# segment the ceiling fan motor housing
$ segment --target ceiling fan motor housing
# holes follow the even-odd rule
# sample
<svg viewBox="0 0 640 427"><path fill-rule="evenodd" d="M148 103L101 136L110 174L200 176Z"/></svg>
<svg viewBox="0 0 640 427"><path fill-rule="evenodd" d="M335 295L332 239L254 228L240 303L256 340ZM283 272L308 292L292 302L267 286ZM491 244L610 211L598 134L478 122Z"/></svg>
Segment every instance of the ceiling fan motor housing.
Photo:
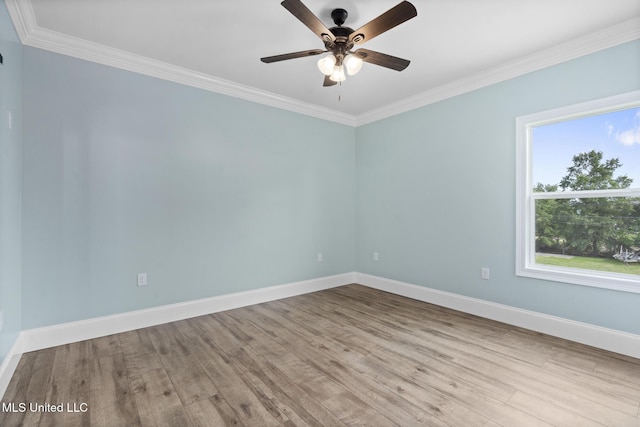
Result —
<svg viewBox="0 0 640 427"><path fill-rule="evenodd" d="M325 42L325 46L327 50L331 52L337 57L343 57L349 51L353 48L354 44L353 42L349 40L349 36L355 31L348 27L337 26L330 29L331 33L336 37L334 41Z"/></svg>

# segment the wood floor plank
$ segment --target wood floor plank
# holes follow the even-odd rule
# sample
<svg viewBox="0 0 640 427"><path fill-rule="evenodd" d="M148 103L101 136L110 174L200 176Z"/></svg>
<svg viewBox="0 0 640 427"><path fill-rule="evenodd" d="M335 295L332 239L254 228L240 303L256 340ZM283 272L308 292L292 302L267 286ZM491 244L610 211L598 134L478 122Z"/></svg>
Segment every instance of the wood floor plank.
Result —
<svg viewBox="0 0 640 427"><path fill-rule="evenodd" d="M634 385L640 384L640 360L635 361L623 360L616 358L606 357L601 359L595 369L595 372L604 374L619 381Z"/></svg>
<svg viewBox="0 0 640 427"><path fill-rule="evenodd" d="M466 352L466 347L460 347L459 361L473 369L488 372L493 376L501 378L519 390L542 399L548 399L560 407L572 408L587 417L596 420L603 421L605 425L633 425L627 416L600 403L606 396L599 394L588 387L577 387L571 380L557 376L542 369L532 369L532 366L516 359L510 359L504 355L486 352L479 356ZM441 344L456 346L456 344L442 339ZM609 417L609 422L604 418Z"/></svg>
<svg viewBox="0 0 640 427"><path fill-rule="evenodd" d="M159 358L181 401L185 405L189 405L199 400L214 398L220 391L206 374L200 365L197 358L188 350L188 339L181 338L178 330L174 324L168 324L155 327L149 330L150 339L157 350Z"/></svg>
<svg viewBox="0 0 640 427"><path fill-rule="evenodd" d="M544 366L545 370L556 375L569 379L570 382L578 385L582 388L591 388L599 398L600 402L606 402L606 405L618 411L632 415L636 415L638 404L640 397L637 387L633 387L624 382L612 381L595 373L590 374L559 364L554 360L549 360Z"/></svg>
<svg viewBox="0 0 640 427"><path fill-rule="evenodd" d="M307 339L307 345L303 344L294 352L303 358L311 369L319 371L327 378L342 386L363 399L373 402L369 405L384 413L388 417L401 425L413 425L425 422L429 417L418 407L403 399L391 391L372 380L359 374L349 367L354 360L351 356L358 353L345 351L348 350L338 345L337 353L341 353L342 358L340 362L322 349L329 350L329 346L334 347L332 343L314 334L314 343L310 343L311 335ZM297 332L292 332L279 340L275 340L284 348L291 348L293 337ZM259 353L266 354L267 350L254 340L251 345ZM255 325L243 325L239 323L233 326L238 329L256 327ZM436 425L436 420L432 419L432 425ZM229 313L229 317L234 317L234 313ZM297 339L305 340L300 335ZM365 411L361 406L360 411Z"/></svg>
<svg viewBox="0 0 640 427"><path fill-rule="evenodd" d="M271 342L277 335L271 330L264 331L258 328L251 322L245 322L233 316L239 314L238 309L230 312L217 314L215 318L225 318L226 331L221 340L225 342L224 346L229 349L237 349L234 353L233 362L241 364L241 369L253 376L272 392L276 400L289 409L284 411L289 416L291 410L304 424L313 425L326 425L338 426L345 425L317 400L317 393L307 393L300 385L298 379L287 375L289 365L282 362L274 348L275 343Z"/></svg>
<svg viewBox="0 0 640 427"><path fill-rule="evenodd" d="M229 404L243 423L249 425L275 426L280 424L281 414L272 412L272 407L261 400L261 396L254 393L254 387L242 372L233 366L229 358L215 343L213 339L209 338L205 342L203 338L201 345L194 347L194 354L198 359L200 364L208 376L222 392L222 396ZM192 324L197 328L203 327L202 322L206 323L203 334L216 330L215 326L209 327L211 319L195 318ZM220 334L219 329L213 337Z"/></svg>
<svg viewBox="0 0 640 427"><path fill-rule="evenodd" d="M220 399L218 394L209 399L199 400L185 406L192 423L196 427L227 426L235 426L240 427L244 426L233 410L226 401Z"/></svg>
<svg viewBox="0 0 640 427"><path fill-rule="evenodd" d="M205 369L205 364L201 363L198 357L207 354L199 350L192 350L188 363L193 363L195 369L203 373L191 384L186 387L188 393L183 393L180 388L178 390L182 397L189 415L195 425L207 425L207 419L222 420L223 425L244 425L240 418L222 394L218 384L208 375ZM209 342L210 338L203 334L191 323L195 319L189 319L172 323L179 338L189 348L194 348L202 346L204 342ZM210 398L202 400L202 396L214 391L208 387L213 387L215 392ZM201 319L205 319L209 316L202 316ZM181 357L178 362L184 362ZM177 381L185 381L181 379Z"/></svg>
<svg viewBox="0 0 640 427"><path fill-rule="evenodd" d="M155 350L151 341L148 330L138 330L123 334L121 345L125 358L125 363L129 374L129 378L140 420L143 425L190 425L189 418L165 369L158 354Z"/></svg>
<svg viewBox="0 0 640 427"><path fill-rule="evenodd" d="M40 425L63 425L71 427L76 426L84 426L90 423L88 411L81 411L75 412L76 408L84 408L83 404L88 408L90 404L90 390L89 349L87 341L63 345L56 348L52 369L52 373L49 379L50 383L44 402L62 408L62 412L43 412L39 422Z"/></svg>
<svg viewBox="0 0 640 427"><path fill-rule="evenodd" d="M530 378L533 381L543 379L546 381L542 384L538 384L542 387L546 387L550 384L557 395L562 394L557 390L565 390L570 389L567 383L552 375L546 374L542 371L533 374L529 366L517 357L510 357L506 360L501 353L491 346L485 346L485 350L489 350L490 347L492 351L484 351L485 357L495 365L499 370L501 366L510 366L518 371L518 377ZM466 353L469 358L468 350L472 348L468 342L463 347L450 336L445 339L435 336L431 339L442 339L443 345L455 345L460 352L458 357ZM579 393L588 399L591 393L588 389L584 389ZM567 397L572 399L575 397L565 393ZM586 400L584 406L588 406Z"/></svg>
<svg viewBox="0 0 640 427"><path fill-rule="evenodd" d="M499 400L506 401L513 393L515 389L501 382L483 374L482 372L467 370L465 366L457 364L453 361L453 356L447 356L442 354L442 349L435 348L425 353L437 354L438 356L427 359L420 352L415 350L422 346L417 344L405 346L388 339L378 342L376 349L376 353L382 353L394 360L406 360L410 361L413 369L417 369L421 366L431 366L438 365L443 369L452 373L453 379L461 372L466 372L465 379L458 378L457 382L477 382L484 392ZM397 348L402 348L402 354L398 354L395 350ZM430 337L424 337L423 342L428 343Z"/></svg>
<svg viewBox="0 0 640 427"><path fill-rule="evenodd" d="M23 355L2 400L4 404L8 403L18 407L17 412L0 412L0 426L23 426L38 425L42 413L28 409L31 402L44 403L49 386L56 349L49 348L40 351L28 353ZM21 411L19 407L20 404L26 405L26 411Z"/></svg>
<svg viewBox="0 0 640 427"><path fill-rule="evenodd" d="M598 402L594 398L595 404L591 405L588 399L591 393L586 389L580 392L586 399L575 396L570 392L563 392L559 390L567 390L567 384L561 381L557 381L551 376L546 376L546 382L545 387L550 383L556 383L554 388L556 396L562 396L566 400L571 400L573 405L580 403L584 410L588 412L590 411L595 418L601 413ZM506 351L505 353L509 353L509 360L504 362L511 362L515 366L519 366L521 374L523 371L523 364L516 363L522 359ZM502 350L496 350L495 346L488 346L484 345L485 350L493 350L484 352L489 355L494 355L493 360L496 360ZM383 330L387 329L385 324L376 319L372 320L377 323L373 326ZM612 414L621 422L630 422L622 414ZM448 337L448 341L452 342L456 340L454 337ZM352 316L351 321L357 322L360 320ZM628 363L624 366L628 369L632 364ZM368 328L372 327L369 322L367 325ZM465 347L468 347L470 343L467 342ZM402 334L401 330L396 333Z"/></svg>
<svg viewBox="0 0 640 427"><path fill-rule="evenodd" d="M90 414L90 425L107 427L115 425L137 426L141 425L135 400L131 398L132 392L129 382L129 378L123 354L117 353L110 355L103 355L108 352L95 352L103 356L91 359Z"/></svg>
<svg viewBox="0 0 640 427"><path fill-rule="evenodd" d="M394 415L391 419L399 421L400 425L408 425L429 419L432 425L439 424L438 420L447 416L438 407L429 404L425 406L425 390L419 390L405 378L396 376L391 384L379 381L380 371L368 376L359 373L360 382L349 381L349 370L358 371L358 366L354 366L354 359L346 360L341 364L334 360L329 356L323 356L323 352L317 349L329 349L330 342L312 333L309 339L323 340L307 346L303 344L295 348L293 352L316 362L324 359L327 367L323 367L317 363L308 362L315 369L319 371L326 377L348 389L359 395L361 400L359 409L361 413L366 412L368 408L379 408L386 415ZM269 319L269 311L257 305L254 309L262 312L264 316L260 325L269 324L279 329L290 328L285 340L281 343L283 347L291 347L292 338L296 333L293 322L276 326L274 318ZM390 408L386 404L392 402L396 403L397 408ZM404 407L412 411L404 414L399 409ZM415 391L418 396L410 395L409 390ZM338 345L337 352L342 351L343 347ZM438 397L431 396L428 398L438 399ZM267 306L274 305L270 302ZM348 417L350 414L342 414Z"/></svg>
<svg viewBox="0 0 640 427"><path fill-rule="evenodd" d="M247 347L237 353L237 360L248 368L249 375L258 380L273 393L276 402L281 405L280 410L292 421L297 425L322 426L328 425L337 426L344 426L345 424L319 402L314 396L309 394L275 365L256 352L251 347Z"/></svg>
<svg viewBox="0 0 640 427"><path fill-rule="evenodd" d="M386 339L379 340L367 333L360 332L356 329L351 329L348 335L332 333L331 337L344 345L344 348L350 348L352 342L360 342L363 348L368 342L370 350L374 350L376 354L382 354L394 360L406 360L418 371L420 367L428 365L433 368L437 367L452 372L453 378L460 382L476 383L484 392L501 401L506 401L512 396L516 389L504 383L481 372L470 370L454 361L452 356L443 355L441 348L424 349L423 343L406 346L399 345L393 341ZM304 315L295 315L300 311L293 307L289 313L291 321L303 323ZM429 346L429 337L421 339L425 346ZM317 307L313 306L311 313L315 315L320 314L314 311ZM463 378L457 378L460 373L464 373ZM302 307L308 310L310 307ZM316 333L321 334L320 329ZM400 348L401 352L396 351Z"/></svg>
<svg viewBox="0 0 640 427"><path fill-rule="evenodd" d="M352 357L346 358L347 366L352 367L359 371L359 374L365 374L359 378L368 378L367 374L373 376L377 375L380 370L386 369L390 366L393 366L392 371L402 378L409 381L415 382L416 374L419 375L426 372L426 366L432 367L435 364L433 359L427 360L418 358L414 359L407 357L407 353L412 347L403 347L403 354L399 354L387 348L378 347L375 355L369 356L369 360L376 363L370 370L362 370L361 359ZM451 375L454 370L450 365L446 370L449 374L446 380L440 382L448 386L464 387L465 380L459 379L455 380L455 375ZM341 366L337 364L331 368L338 371L338 375L342 378L346 375L344 371L339 371L335 366ZM467 396L475 396L475 394L481 390L479 387L475 390L470 390ZM332 343L326 340L322 347L331 347ZM340 346L331 350L339 352L341 350ZM484 401L483 410L489 406ZM512 394L511 392L504 400L506 401ZM374 386L366 384L368 388L373 388ZM357 353L348 353L353 357ZM496 400L495 405L501 404ZM461 367L456 367L455 370L459 369Z"/></svg>
<svg viewBox="0 0 640 427"><path fill-rule="evenodd" d="M314 417L300 405L295 402L276 382L281 376L275 378L266 373L275 371L272 367L266 366L263 362L263 357L253 351L250 344L266 338L270 342L271 336L263 336L255 329L250 329L233 319L225 313L219 313L213 316L220 326L218 338L219 345L227 354L232 364L247 377L251 384L255 385L255 390L262 395L261 401L269 402L269 406L273 406L281 416L281 424L290 421L297 425L320 425ZM298 394L299 399L304 397Z"/></svg>
<svg viewBox="0 0 640 427"><path fill-rule="evenodd" d="M552 403L532 396L522 392L517 391L507 404L522 410L547 422L555 426L569 426L592 427L600 427L604 425L557 406Z"/></svg>
<svg viewBox="0 0 640 427"><path fill-rule="evenodd" d="M455 317L455 324L448 321L442 321L440 313L436 319L429 316L422 316L414 321L415 317L410 315L405 311L401 312L397 310L389 311L366 309L367 305L358 300L348 307L353 312L350 316L351 320L356 319L368 319L367 323L378 325L377 327L390 333L396 330L400 334L406 334L405 337L410 340L422 341L434 334L444 334L450 339L456 340L462 337L459 332L460 326L464 326L464 330L468 332L476 330L478 321L468 322L469 316L462 314ZM523 349L516 345L509 345L509 335L503 332L497 332L497 321L492 325L490 321L485 320L481 329L489 328L497 333L488 335L481 332L464 334L465 343L476 345L497 352L508 352L511 358L516 358L540 366L546 361L546 357L539 354L539 349L533 348ZM488 336L500 339L497 340L486 340ZM372 307L377 308L378 302L373 302ZM326 298L326 295L318 295L317 298Z"/></svg>
<svg viewBox="0 0 640 427"><path fill-rule="evenodd" d="M2 400L0 426L193 426L391 426L481 427L514 426L640 426L640 360L358 285L350 285L24 354ZM67 403L88 403L88 412L57 413L37 411L9 412L20 402Z"/></svg>
<svg viewBox="0 0 640 427"><path fill-rule="evenodd" d="M273 345L269 348L260 348L267 359L274 363L286 364L286 369L291 372L292 377L303 381L301 386L307 393L312 394L340 420L348 424L352 413L336 405L335 396L343 396L343 404L358 410L363 421L371 425L394 425L394 423L375 409L365 403L358 394L350 392L341 383L326 375L325 371L310 359L304 351L306 345L303 340L295 336L293 332L282 335L283 341L279 341L280 346ZM282 325L267 316L261 318L260 324L270 329L282 329ZM256 305L255 309L261 312L261 307ZM300 356L293 358L292 353ZM260 326L254 323L254 326Z"/></svg>
<svg viewBox="0 0 640 427"><path fill-rule="evenodd" d="M436 388L451 399L493 421L506 426L516 425L519 427L548 425L538 418L518 409L513 409L493 397L482 388L458 378L450 368L439 370L429 365L414 370L407 366L407 373L413 382L420 386Z"/></svg>
<svg viewBox="0 0 640 427"><path fill-rule="evenodd" d="M155 426L186 426L190 425L189 418L184 408L177 395L169 378L164 369L158 368L141 371L131 375L131 380L134 385L133 395L142 425Z"/></svg>
<svg viewBox="0 0 640 427"><path fill-rule="evenodd" d="M122 350L120 346L120 341L117 335L108 335L110 336L101 337L89 340L88 339L88 344L90 351L90 357L93 359L102 357L107 356L111 356L122 353Z"/></svg>

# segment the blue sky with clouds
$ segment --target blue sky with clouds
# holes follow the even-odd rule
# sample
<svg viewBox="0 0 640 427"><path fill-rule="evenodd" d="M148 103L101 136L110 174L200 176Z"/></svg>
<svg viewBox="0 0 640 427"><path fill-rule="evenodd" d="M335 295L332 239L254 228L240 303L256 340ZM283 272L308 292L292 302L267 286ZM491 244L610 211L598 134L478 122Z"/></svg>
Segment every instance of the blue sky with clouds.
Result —
<svg viewBox="0 0 640 427"><path fill-rule="evenodd" d="M640 108L632 108L578 119L541 126L534 128L532 148L533 153L533 183L558 184L567 172L567 168L573 164L572 157L577 154L594 150L603 152L605 161L612 158L618 158L623 165L616 170L616 176L624 174L633 179L631 187L640 188Z"/></svg>

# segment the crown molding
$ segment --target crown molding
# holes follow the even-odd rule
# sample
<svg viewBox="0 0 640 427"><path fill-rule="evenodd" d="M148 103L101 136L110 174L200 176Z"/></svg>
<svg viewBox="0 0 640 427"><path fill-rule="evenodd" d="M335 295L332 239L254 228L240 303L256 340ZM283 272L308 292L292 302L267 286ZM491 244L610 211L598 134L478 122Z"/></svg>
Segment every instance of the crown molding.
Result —
<svg viewBox="0 0 640 427"><path fill-rule="evenodd" d="M577 38L556 46L501 65L484 70L479 73L442 85L381 108L376 109L357 117L356 126L360 126L412 110L507 80L602 50L635 40L640 38L640 18L634 18L596 32Z"/></svg>
<svg viewBox="0 0 640 427"><path fill-rule="evenodd" d="M17 33L22 43L25 44L25 40L28 36L30 29L37 26L34 12L32 6L31 1L25 1L21 2L18 0L5 0L5 4Z"/></svg>
<svg viewBox="0 0 640 427"><path fill-rule="evenodd" d="M354 127L357 117L330 109L248 86L125 51L46 29L38 26L30 0L4 0L22 44L112 67L145 75L253 102Z"/></svg>
<svg viewBox="0 0 640 427"><path fill-rule="evenodd" d="M640 18L634 18L604 29L533 54L430 89L399 101L357 116L347 114L206 74L99 44L39 27L30 0L4 0L22 44L89 61L241 99L325 120L356 127L377 121L535 71L640 38Z"/></svg>

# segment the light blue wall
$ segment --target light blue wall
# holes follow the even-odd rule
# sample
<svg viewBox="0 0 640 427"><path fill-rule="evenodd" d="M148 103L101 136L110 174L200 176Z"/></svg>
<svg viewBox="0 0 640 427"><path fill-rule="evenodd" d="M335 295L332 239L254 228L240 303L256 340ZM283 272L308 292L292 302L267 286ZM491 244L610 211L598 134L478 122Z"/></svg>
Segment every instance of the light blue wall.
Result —
<svg viewBox="0 0 640 427"><path fill-rule="evenodd" d="M23 325L26 329L353 271L355 266L355 129L340 125L31 48L24 48L23 251ZM136 287L137 272L148 272L149 286ZM316 253L323 252L325 262L317 263Z"/></svg>
<svg viewBox="0 0 640 427"><path fill-rule="evenodd" d="M21 140L21 88L22 50L5 6L3 2L0 2L0 51L4 59L4 65L0 65L0 240L0 309L4 314L4 325L0 333L0 364L4 360L16 340L21 328L21 158L20 144ZM13 119L12 129L9 129L9 113Z"/></svg>
<svg viewBox="0 0 640 427"><path fill-rule="evenodd" d="M515 117L639 89L640 89L640 41L635 41L485 88L358 128L356 133L357 145L357 271L372 274L468 296L634 333L640 333L640 295L515 277ZM491 267L491 279L485 282L479 278L482 266ZM373 251L379 251L380 261L373 261Z"/></svg>
<svg viewBox="0 0 640 427"><path fill-rule="evenodd" d="M640 88L640 42L633 42L501 83L356 129L29 48L24 48L23 103L23 329L31 328L356 270L628 332L640 333L640 295L515 277L514 273L515 185L515 117ZM150 285L141 288L134 286L137 272L148 272ZM491 281L480 280L481 266L491 267ZM324 252L325 263L316 263L316 252ZM372 261L372 251L380 252L380 262Z"/></svg>

